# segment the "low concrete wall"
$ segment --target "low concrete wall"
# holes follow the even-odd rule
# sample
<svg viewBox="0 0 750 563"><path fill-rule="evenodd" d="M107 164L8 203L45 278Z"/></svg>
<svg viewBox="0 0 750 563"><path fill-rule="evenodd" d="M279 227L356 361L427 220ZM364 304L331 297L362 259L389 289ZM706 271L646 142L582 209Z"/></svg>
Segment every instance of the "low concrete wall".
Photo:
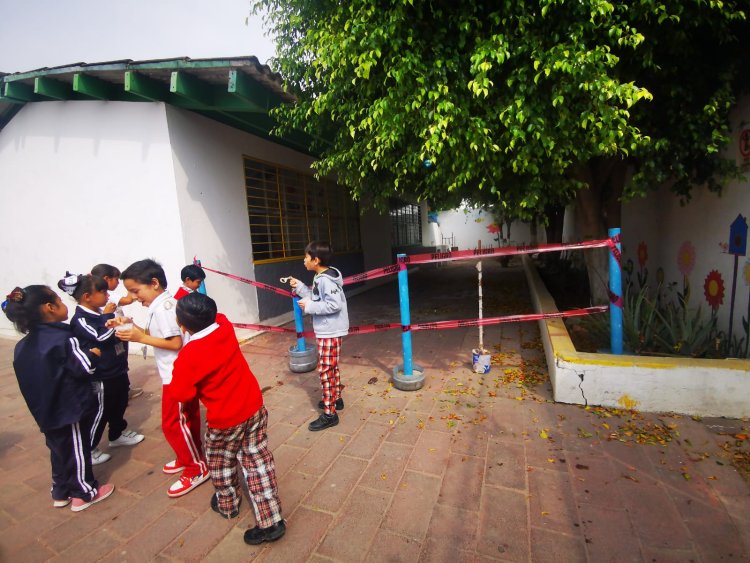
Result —
<svg viewBox="0 0 750 563"><path fill-rule="evenodd" d="M583 353L576 350L562 319L538 320L555 401L566 403L634 409L655 412L673 412L704 416L720 416L736 418L750 416L750 361L732 359L720 360ZM558 311L554 301L542 281L531 258L523 255L523 262L535 311L541 313Z"/></svg>

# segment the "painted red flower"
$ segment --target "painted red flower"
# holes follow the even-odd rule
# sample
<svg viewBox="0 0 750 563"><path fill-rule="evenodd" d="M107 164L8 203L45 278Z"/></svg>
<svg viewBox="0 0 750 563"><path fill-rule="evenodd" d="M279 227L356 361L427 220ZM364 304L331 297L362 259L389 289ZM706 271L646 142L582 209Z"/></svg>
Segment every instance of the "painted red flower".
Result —
<svg viewBox="0 0 750 563"><path fill-rule="evenodd" d="M648 250L646 242L641 241L638 246L638 260L640 268L643 269L645 266L648 259Z"/></svg>
<svg viewBox="0 0 750 563"><path fill-rule="evenodd" d="M721 275L717 270L712 270L705 279L704 284L704 294L707 301L715 312L723 302L725 290L724 283Z"/></svg>
<svg viewBox="0 0 750 563"><path fill-rule="evenodd" d="M500 231L500 227L497 224L493 223L488 226L487 225L487 229L490 233L494 234L499 232Z"/></svg>
<svg viewBox="0 0 750 563"><path fill-rule="evenodd" d="M696 257L696 251L694 245L689 241L684 241L678 251L677 262L679 271L686 277L691 273L695 265Z"/></svg>

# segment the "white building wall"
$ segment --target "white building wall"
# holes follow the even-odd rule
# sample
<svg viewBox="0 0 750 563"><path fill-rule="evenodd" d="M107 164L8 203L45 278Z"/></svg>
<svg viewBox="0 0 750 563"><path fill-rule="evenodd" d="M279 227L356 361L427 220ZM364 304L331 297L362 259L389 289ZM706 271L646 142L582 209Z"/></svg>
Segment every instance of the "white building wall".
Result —
<svg viewBox="0 0 750 563"><path fill-rule="evenodd" d="M0 133L0 223L3 227L0 242L0 290L7 294L13 287L42 283L56 288L56 283L68 270L83 274L100 262L110 263L122 269L136 260L151 256L164 264L171 290L179 285L179 271L185 256L179 219L172 211L177 205L174 177L164 104L80 101L28 103ZM0 315L0 336L18 336L4 315ZM138 304L127 307L140 323L145 319L145 309Z"/></svg>
<svg viewBox="0 0 750 563"><path fill-rule="evenodd" d="M489 230L493 225L498 227L492 214L482 208L463 206L458 209L438 212L438 224L432 223L426 225L422 232L428 234L425 238L425 245L430 246L443 244L443 237L455 237L455 245L461 250L477 248L480 241L483 248L510 245L531 244L530 223L516 221L512 223L508 243L498 242L499 233L494 233ZM543 242L544 230L540 227L538 231L538 242ZM507 226L502 226L503 238L508 236ZM436 241L430 244L429 240Z"/></svg>
<svg viewBox="0 0 750 563"><path fill-rule="evenodd" d="M195 255L206 266L250 279L255 279L246 199L243 154L258 160L280 164L309 174L312 161L310 157L190 112L167 106L167 115L184 243L183 265L191 263ZM206 282L208 294L215 299L219 308L234 322L258 323L257 293L254 287L216 274L208 273Z"/></svg>
<svg viewBox="0 0 750 563"><path fill-rule="evenodd" d="M665 284L676 283L676 290L683 291L683 275L678 267L678 254L683 243L690 241L695 249L695 264L687 277L691 291L689 308L701 306L705 319L711 309L704 295L704 282L710 271L717 270L724 281L724 300L717 312L719 330L728 331L734 262L734 256L726 253L720 244L729 242L730 225L740 213L750 222L750 182L746 175L745 180L729 184L719 196L701 187L693 188L691 202L682 206L677 198L666 189L661 189L644 198L623 204L622 221L623 254L625 261L632 260L634 267L632 279L638 289L639 260L638 247L641 242L646 244L648 258L641 274L648 272L648 285L654 289L657 284L657 269L663 268ZM742 276L749 257L739 257L733 334L739 338L744 335L740 319L748 317L748 294L750 289ZM739 135L742 129L750 128L750 98L744 98L734 112L731 119L733 137L725 155L741 163ZM750 170L750 160L746 160L745 171ZM664 290L663 295L673 295Z"/></svg>

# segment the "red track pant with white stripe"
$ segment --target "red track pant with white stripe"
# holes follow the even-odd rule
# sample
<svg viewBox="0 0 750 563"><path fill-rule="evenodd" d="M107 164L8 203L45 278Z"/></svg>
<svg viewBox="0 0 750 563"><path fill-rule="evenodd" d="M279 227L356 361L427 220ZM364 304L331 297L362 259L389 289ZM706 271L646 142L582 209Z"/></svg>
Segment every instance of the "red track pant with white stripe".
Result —
<svg viewBox="0 0 750 563"><path fill-rule="evenodd" d="M185 404L178 401L170 394L169 385L163 385L162 402L162 428L164 436L176 454L177 466L184 466L183 476L194 477L207 471L206 459L203 450L200 433L201 421L199 403L197 397Z"/></svg>

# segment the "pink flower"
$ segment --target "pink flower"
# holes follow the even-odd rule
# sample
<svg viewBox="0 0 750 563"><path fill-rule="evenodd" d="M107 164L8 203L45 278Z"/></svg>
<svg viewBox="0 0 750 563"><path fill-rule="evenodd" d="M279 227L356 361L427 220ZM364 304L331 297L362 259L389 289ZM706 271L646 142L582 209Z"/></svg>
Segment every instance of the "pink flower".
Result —
<svg viewBox="0 0 750 563"><path fill-rule="evenodd" d="M686 277L691 273L695 265L696 257L696 251L694 245L689 241L682 242L682 244L678 252L677 261L679 271Z"/></svg>

